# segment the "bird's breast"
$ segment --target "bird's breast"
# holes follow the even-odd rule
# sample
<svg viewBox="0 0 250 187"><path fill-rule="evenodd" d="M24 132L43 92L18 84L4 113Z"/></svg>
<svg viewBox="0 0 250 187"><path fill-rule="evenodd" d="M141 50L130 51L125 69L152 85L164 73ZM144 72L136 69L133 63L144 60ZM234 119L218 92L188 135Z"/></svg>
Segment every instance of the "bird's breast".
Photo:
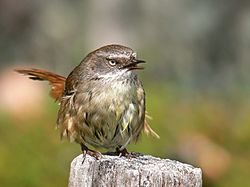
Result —
<svg viewBox="0 0 250 187"><path fill-rule="evenodd" d="M118 145L124 145L130 141L130 138L136 130L140 120L138 116L140 108L137 100L136 91L136 86L132 84L127 84L121 81L110 84L106 84L102 86L102 89L92 93L92 98L89 105L88 122L91 127L91 133L96 137L86 137L89 144L96 146L110 147L114 147Z"/></svg>

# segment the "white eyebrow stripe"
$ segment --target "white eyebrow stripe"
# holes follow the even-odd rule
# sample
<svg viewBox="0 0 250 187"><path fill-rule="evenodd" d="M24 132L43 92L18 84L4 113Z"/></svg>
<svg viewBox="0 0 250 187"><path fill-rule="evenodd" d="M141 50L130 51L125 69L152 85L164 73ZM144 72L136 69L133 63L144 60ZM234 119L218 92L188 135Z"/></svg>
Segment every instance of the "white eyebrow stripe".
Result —
<svg viewBox="0 0 250 187"><path fill-rule="evenodd" d="M115 54L111 54L107 57L111 59L114 58L127 58L131 56L136 57L136 53L135 52L131 54L129 53L125 53Z"/></svg>
<svg viewBox="0 0 250 187"><path fill-rule="evenodd" d="M128 58L128 55L124 54L112 54L107 57L111 59L116 58Z"/></svg>

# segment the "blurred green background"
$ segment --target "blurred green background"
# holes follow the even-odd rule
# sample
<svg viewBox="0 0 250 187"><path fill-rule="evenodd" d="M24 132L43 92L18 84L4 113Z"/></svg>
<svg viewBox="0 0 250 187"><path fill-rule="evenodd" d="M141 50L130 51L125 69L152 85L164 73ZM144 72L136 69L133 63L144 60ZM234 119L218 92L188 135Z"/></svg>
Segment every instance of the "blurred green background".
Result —
<svg viewBox="0 0 250 187"><path fill-rule="evenodd" d="M67 186L70 163L74 157L81 153L78 145L64 141L60 142L59 132L55 130L55 125L58 106L48 95L49 87L46 83L31 81L22 76L16 74L11 70L17 67L33 67L45 69L67 76L88 52L107 44L116 43L128 46L137 51L139 58L147 60L146 69L140 75L146 91L147 99L147 110L153 118L149 123L162 138L158 139L143 136L137 144L129 146L129 150L182 161L202 168L204 186L250 186L250 78L250 1L238 0L188 0L184 1L172 0L159 1L145 0L134 1L96 0L87 1L73 0L41 0L0 0L0 160L0 186Z"/></svg>

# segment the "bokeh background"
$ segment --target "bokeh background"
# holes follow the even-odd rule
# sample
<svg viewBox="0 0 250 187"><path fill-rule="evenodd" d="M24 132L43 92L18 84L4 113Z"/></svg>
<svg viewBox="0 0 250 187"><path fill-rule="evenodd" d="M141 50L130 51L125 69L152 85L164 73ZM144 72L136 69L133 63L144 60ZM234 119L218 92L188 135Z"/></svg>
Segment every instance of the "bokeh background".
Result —
<svg viewBox="0 0 250 187"><path fill-rule="evenodd" d="M129 146L129 150L182 161L203 169L203 186L250 186L250 72L250 1L240 0L188 0L184 1L172 0L136 0L119 1L111 0L93 0L89 1L69 0L0 0L0 182L0 186L67 186L70 163L73 158L81 153L78 145L59 140L59 133L55 129L55 125L58 106L52 99L48 97L49 87L46 83L31 81L24 77L16 74L12 70L17 67L35 67L49 70L65 76L76 66L87 53L106 44L116 43L129 46L137 51L139 58L147 60L146 70L140 73L147 95L147 110L154 119L149 122L155 130L162 137L158 140L150 137L143 136L138 144Z"/></svg>

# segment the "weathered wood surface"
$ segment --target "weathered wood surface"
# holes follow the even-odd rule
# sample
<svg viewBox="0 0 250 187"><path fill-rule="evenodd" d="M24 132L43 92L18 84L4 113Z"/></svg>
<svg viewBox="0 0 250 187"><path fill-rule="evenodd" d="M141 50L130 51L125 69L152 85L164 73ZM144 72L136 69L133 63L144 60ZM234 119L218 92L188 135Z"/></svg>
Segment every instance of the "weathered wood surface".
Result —
<svg viewBox="0 0 250 187"><path fill-rule="evenodd" d="M69 181L69 187L107 187L143 187L159 187L163 186L176 187L198 187L202 186L202 172L200 168L196 168L190 165L167 159L162 159L153 157L148 155L135 158L128 159L123 157L111 156L105 156L101 159L97 160L94 158L87 155L85 161L83 162L83 157L84 156L80 155L72 161L71 165Z"/></svg>

